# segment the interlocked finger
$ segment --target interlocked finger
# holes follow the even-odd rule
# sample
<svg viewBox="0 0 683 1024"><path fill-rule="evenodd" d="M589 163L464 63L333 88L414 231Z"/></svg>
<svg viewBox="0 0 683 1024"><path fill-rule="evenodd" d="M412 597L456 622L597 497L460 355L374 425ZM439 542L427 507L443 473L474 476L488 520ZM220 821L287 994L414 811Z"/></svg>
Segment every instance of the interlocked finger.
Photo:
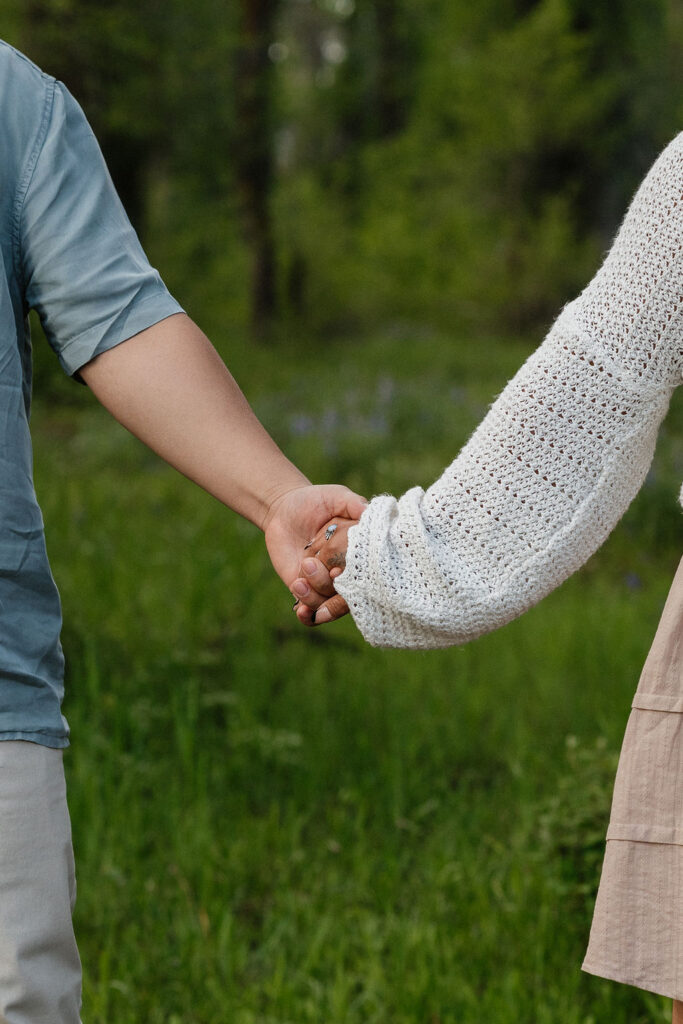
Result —
<svg viewBox="0 0 683 1024"><path fill-rule="evenodd" d="M294 581L291 587L292 592L295 598L312 609L317 609L324 601L335 593L334 586L329 571L319 559L313 557L309 557L303 560L301 567L301 576Z"/></svg>

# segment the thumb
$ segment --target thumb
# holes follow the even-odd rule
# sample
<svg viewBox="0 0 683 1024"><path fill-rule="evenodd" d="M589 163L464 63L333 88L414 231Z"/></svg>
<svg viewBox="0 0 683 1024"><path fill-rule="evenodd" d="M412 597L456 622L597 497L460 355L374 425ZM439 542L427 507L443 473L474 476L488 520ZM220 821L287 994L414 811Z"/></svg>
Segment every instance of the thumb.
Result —
<svg viewBox="0 0 683 1024"><path fill-rule="evenodd" d="M335 594L320 606L315 613L315 624L318 625L333 621L347 614L349 610L347 603L341 595Z"/></svg>
<svg viewBox="0 0 683 1024"><path fill-rule="evenodd" d="M345 486L332 484L324 486L324 498L330 518L336 516L358 520L369 504L366 498L355 493Z"/></svg>
<svg viewBox="0 0 683 1024"><path fill-rule="evenodd" d="M368 506L368 502L365 497L353 494L347 505L347 517L353 519L359 519Z"/></svg>

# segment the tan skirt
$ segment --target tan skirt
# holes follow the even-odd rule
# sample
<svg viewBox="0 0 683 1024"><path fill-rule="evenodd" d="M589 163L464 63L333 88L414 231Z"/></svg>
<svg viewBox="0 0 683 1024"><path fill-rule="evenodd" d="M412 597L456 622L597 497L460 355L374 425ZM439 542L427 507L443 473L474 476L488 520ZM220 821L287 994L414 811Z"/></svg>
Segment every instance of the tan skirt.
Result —
<svg viewBox="0 0 683 1024"><path fill-rule="evenodd" d="M583 971L683 1001L683 559L679 566L640 679L627 726L617 772L603 868Z"/></svg>

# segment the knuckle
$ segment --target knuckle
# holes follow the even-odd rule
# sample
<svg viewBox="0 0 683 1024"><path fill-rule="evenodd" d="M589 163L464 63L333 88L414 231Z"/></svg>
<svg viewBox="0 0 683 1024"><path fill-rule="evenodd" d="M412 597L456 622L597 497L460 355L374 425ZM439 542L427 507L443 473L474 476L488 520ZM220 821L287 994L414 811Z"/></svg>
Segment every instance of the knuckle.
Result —
<svg viewBox="0 0 683 1024"><path fill-rule="evenodd" d="M328 605L333 618L337 618L341 617L347 613L348 607L345 600L339 595L337 595L329 600Z"/></svg>

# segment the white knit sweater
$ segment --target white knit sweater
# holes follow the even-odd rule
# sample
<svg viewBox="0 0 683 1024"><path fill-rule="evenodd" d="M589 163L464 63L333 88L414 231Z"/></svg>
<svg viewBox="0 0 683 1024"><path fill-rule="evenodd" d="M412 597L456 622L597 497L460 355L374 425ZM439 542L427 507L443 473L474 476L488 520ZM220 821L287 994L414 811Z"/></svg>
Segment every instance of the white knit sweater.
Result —
<svg viewBox="0 0 683 1024"><path fill-rule="evenodd" d="M398 500L385 494L374 498L358 524L350 530L347 567L336 583L364 637L374 646L432 648L464 643L519 616L577 570L607 537L639 489L651 463L658 429L683 370L683 132L664 150L638 190L611 249L598 273L578 298L565 307L546 338L508 384L460 454L426 492L415 486Z"/></svg>

